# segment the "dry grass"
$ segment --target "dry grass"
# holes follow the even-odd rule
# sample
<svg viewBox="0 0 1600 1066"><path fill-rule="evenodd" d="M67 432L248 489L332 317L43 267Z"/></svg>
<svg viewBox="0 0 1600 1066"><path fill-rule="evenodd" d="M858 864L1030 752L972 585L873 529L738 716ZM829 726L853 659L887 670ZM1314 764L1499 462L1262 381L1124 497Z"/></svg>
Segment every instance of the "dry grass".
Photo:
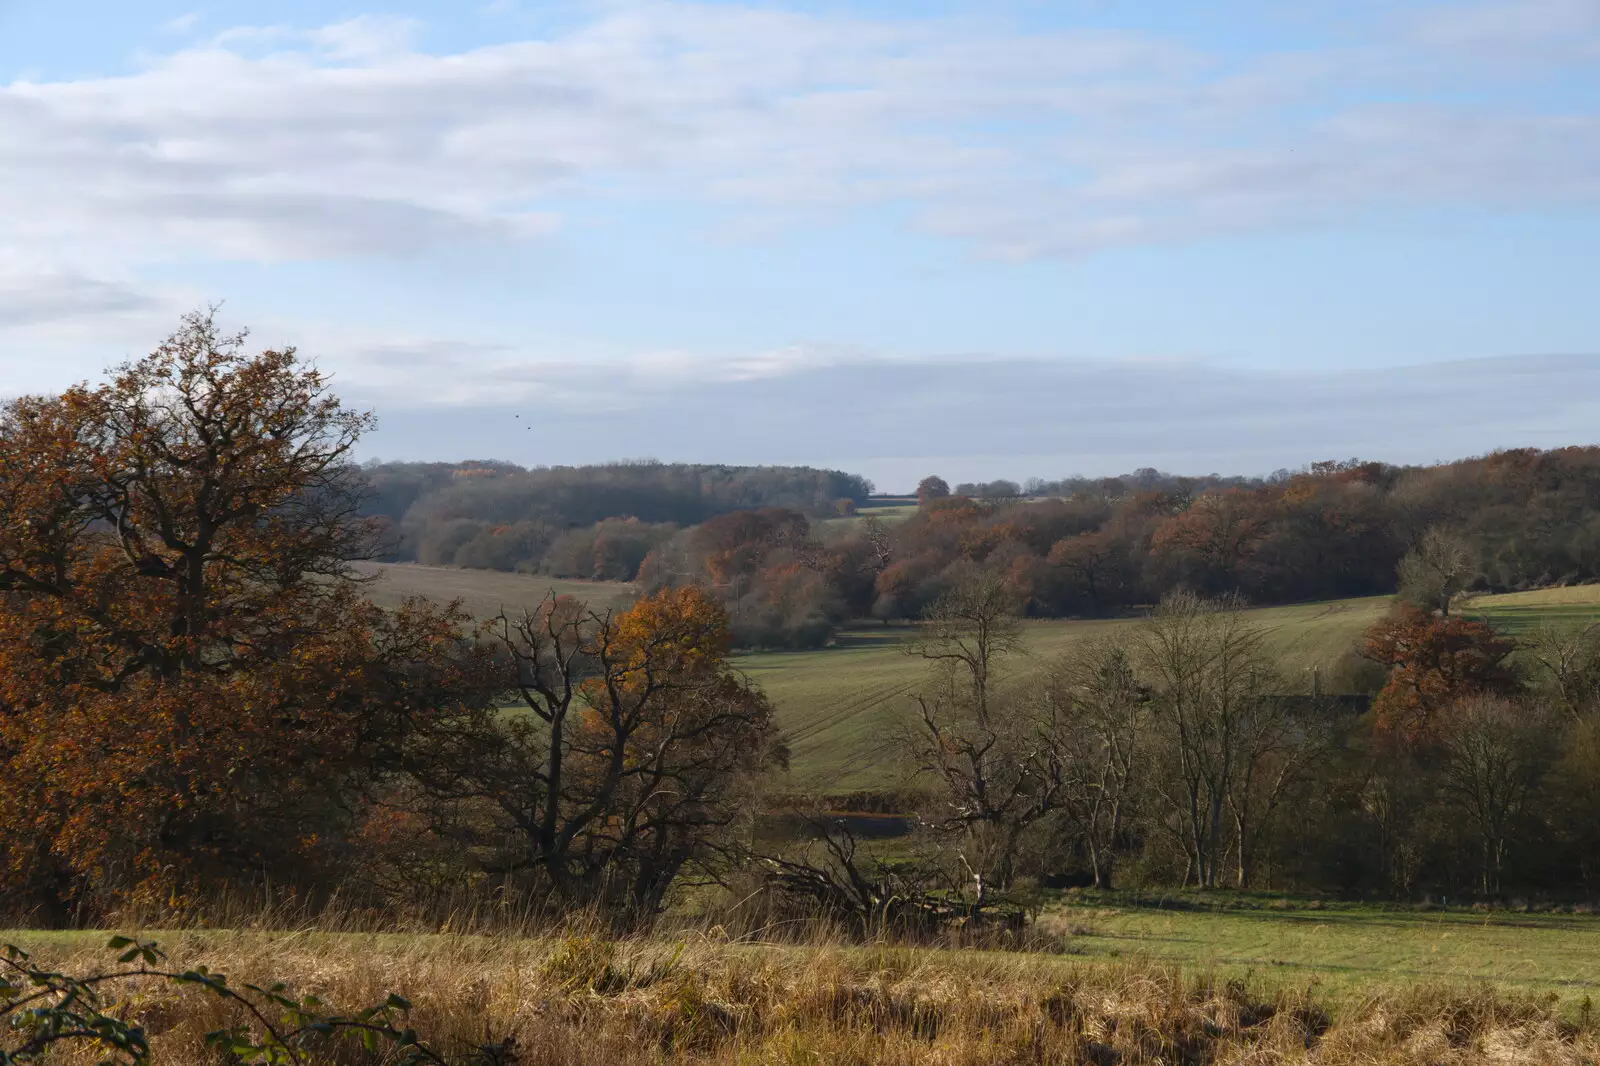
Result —
<svg viewBox="0 0 1600 1066"><path fill-rule="evenodd" d="M985 1066L1013 1063L1304 1063L1349 1064L1584 1063L1600 1058L1600 1040L1586 1021L1562 1021L1544 1001L1508 999L1491 992L1427 989L1374 996L1331 1013L1308 991L1222 982L1146 965L1085 965L1063 957L930 949L768 946L730 943L713 932L676 939L615 940L584 933L522 937L187 931L162 937L176 965L206 964L238 981L282 979L336 1007L358 1008L398 990L413 1001L412 1024L436 1046L456 1055L472 1045L513 1037L522 1066L657 1064L933 1064ZM156 1062L184 1066L218 1061L203 1046L204 1032L235 1022L216 1000L154 986L133 990L124 1008L149 1028ZM104 962L103 935L4 934L64 967L88 970ZM382 1061L353 1045L329 1048L319 1062L356 1064Z"/></svg>

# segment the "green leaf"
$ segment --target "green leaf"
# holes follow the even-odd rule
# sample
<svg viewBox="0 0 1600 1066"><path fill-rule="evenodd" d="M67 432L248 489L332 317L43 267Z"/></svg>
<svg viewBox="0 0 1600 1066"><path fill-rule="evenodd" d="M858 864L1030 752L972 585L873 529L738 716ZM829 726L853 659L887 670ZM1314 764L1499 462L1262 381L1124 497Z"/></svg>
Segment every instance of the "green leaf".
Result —
<svg viewBox="0 0 1600 1066"><path fill-rule="evenodd" d="M386 1006L403 1011L408 1011L412 1008L410 1002L398 994L390 993L386 1001Z"/></svg>

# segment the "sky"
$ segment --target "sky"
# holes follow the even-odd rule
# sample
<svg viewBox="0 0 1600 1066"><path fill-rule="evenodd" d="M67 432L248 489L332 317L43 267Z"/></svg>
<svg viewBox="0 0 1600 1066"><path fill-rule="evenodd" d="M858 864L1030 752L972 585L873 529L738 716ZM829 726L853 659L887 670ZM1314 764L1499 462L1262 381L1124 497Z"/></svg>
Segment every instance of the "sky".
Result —
<svg viewBox="0 0 1600 1066"><path fill-rule="evenodd" d="M56 390L156 346L186 310L214 303L261 346L293 345L333 375L341 396L379 415L364 454L383 459L501 458L533 465L624 459L814 463L862 472L894 492L935 471L952 480L1112 473L1147 465L1184 473L1262 473L1333 457L1426 463L1504 448L1600 441L1600 0L983 0L554 0L0 0L0 393Z"/></svg>

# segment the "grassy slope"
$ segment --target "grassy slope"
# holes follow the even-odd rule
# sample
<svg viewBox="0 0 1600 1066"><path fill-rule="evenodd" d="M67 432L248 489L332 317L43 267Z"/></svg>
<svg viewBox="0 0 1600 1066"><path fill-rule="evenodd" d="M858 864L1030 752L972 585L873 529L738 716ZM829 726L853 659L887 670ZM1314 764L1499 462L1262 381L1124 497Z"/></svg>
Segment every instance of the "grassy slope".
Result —
<svg viewBox="0 0 1600 1066"><path fill-rule="evenodd" d="M735 662L772 697L791 742L792 766L788 787L795 790L838 792L894 788L904 776L897 733L910 696L926 676L925 664L904 654L902 644L908 628L863 625L844 632L836 647L814 652L745 654ZM622 583L570 581L516 574L411 565L364 564L378 579L372 591L376 601L391 605L405 595L424 595L437 599L460 598L470 612L480 617L536 605L550 590L583 598L601 607L626 605L636 593L633 586ZM1388 597L1367 598L1255 609L1251 617L1266 631L1269 647L1290 678L1305 679L1313 667L1330 668L1389 607ZM1600 585L1477 597L1461 606L1463 613L1489 619L1512 634L1526 634L1546 622L1585 624L1600 621ZM1137 619L1030 622L1026 628L1028 654L1013 665L1014 676L1040 670L1084 638L1129 630Z"/></svg>
<svg viewBox="0 0 1600 1066"><path fill-rule="evenodd" d="M865 626L845 632L837 648L805 653L763 653L740 656L736 662L772 696L792 747L791 787L797 790L838 792L892 788L904 774L896 735L911 694L926 676L925 664L904 654L901 644L909 630ZM1268 647L1288 677L1308 683L1312 668L1330 669L1391 606L1388 596L1253 609L1252 620L1265 630ZM1600 586L1582 586L1478 597L1461 607L1465 614L1486 618L1512 635L1524 635L1545 624L1591 624L1600 622ZM1012 667L1020 675L1042 669L1084 638L1120 632L1138 624L1138 619L1034 622L1027 624L1028 655Z"/></svg>
<svg viewBox="0 0 1600 1066"><path fill-rule="evenodd" d="M791 786L797 790L853 791L895 787L905 770L898 757L897 729L911 694L927 675L926 664L905 654L901 643L909 630L866 627L846 632L837 647L815 652L749 654L735 660L773 699L792 746ZM1259 609L1252 613L1286 672L1295 677L1307 675L1312 667L1330 667L1389 606L1382 597ZM1014 675L1041 670L1075 644L1089 637L1127 631L1137 619L1033 622L1026 625L1027 655L1012 666Z"/></svg>
<svg viewBox="0 0 1600 1066"><path fill-rule="evenodd" d="M1500 629L1514 636L1525 636L1544 625L1567 626L1571 625L1586 626L1600 622L1600 586L1584 585L1506 594L1474 597L1466 602L1461 609L1466 614L1487 619Z"/></svg>
<svg viewBox="0 0 1600 1066"><path fill-rule="evenodd" d="M404 564L361 563L357 569L376 578L369 593L373 601L383 606L394 606L407 596L423 596L440 602L459 599L468 612L479 618L493 617L503 608L513 612L534 608L552 591L561 595L571 595L589 602L598 609L624 606L635 597L635 586L627 583L568 580L523 574Z"/></svg>

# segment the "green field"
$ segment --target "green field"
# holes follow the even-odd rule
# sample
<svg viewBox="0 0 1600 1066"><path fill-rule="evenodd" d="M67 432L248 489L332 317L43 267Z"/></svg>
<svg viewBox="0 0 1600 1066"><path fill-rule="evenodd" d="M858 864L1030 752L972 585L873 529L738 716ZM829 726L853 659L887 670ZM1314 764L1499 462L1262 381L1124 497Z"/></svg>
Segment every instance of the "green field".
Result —
<svg viewBox="0 0 1600 1066"><path fill-rule="evenodd" d="M792 748L791 785L795 790L837 792L894 788L906 773L897 732L911 694L927 677L927 664L904 653L903 642L911 628L864 626L845 631L836 647L814 652L757 653L738 656L734 662L772 697ZM1301 678L1309 690L1311 669L1331 667L1389 607L1388 597L1378 597L1254 610L1251 615L1266 632L1269 648L1291 677ZM1025 625L1027 653L1012 664L1013 677L1040 670L1084 638L1128 630L1138 619L1030 622Z"/></svg>
<svg viewBox="0 0 1600 1066"><path fill-rule="evenodd" d="M800 791L843 792L894 788L906 772L898 733L910 696L927 677L926 664L903 653L910 627L882 628L868 625L844 631L836 647L814 652L741 654L735 662L771 696L790 739L792 759L790 787ZM1391 607L1389 596L1253 609L1251 619L1265 631L1268 649L1291 680L1309 690L1312 669L1328 671L1359 642L1365 630ZM1600 586L1582 586L1478 597L1460 607L1464 614L1486 618L1513 635L1525 635L1544 624L1583 625L1600 622ZM1013 677L1040 670L1084 638L1126 630L1140 623L1131 619L1041 621L1026 623L1027 653L1012 666Z"/></svg>
<svg viewBox="0 0 1600 1066"><path fill-rule="evenodd" d="M1514 636L1526 636L1543 626L1589 626L1600 622L1600 586L1587 585L1554 588L1506 594L1472 597L1461 608L1462 613L1490 621L1497 629Z"/></svg>
<svg viewBox="0 0 1600 1066"><path fill-rule="evenodd" d="M905 520L916 513L917 505L914 497L901 498L875 497L851 515L817 520L813 521L813 527L828 531L847 529L858 524L866 517L874 517L885 523L893 523Z"/></svg>
<svg viewBox="0 0 1600 1066"><path fill-rule="evenodd" d="M912 627L864 624L843 631L834 646L818 651L738 654L734 663L771 696L791 746L790 790L834 793L895 789L907 773L898 734L912 694L927 678L926 664L903 651ZM390 606L406 595L423 595L440 600L459 599L476 617L490 617L505 607L515 611L537 605L550 590L588 600L599 608L623 606L636 594L632 584L572 581L517 574L402 564L362 564L375 577L373 600ZM1265 631L1268 648L1297 687L1309 688L1312 669L1330 670L1360 639L1363 632L1390 607L1388 596L1252 609L1251 619ZM1583 625L1600 622L1600 586L1579 586L1471 598L1457 608L1465 615L1486 618L1512 635L1526 635L1544 624ZM1075 644L1089 637L1128 630L1140 620L1132 619L1040 621L1025 623L1026 653L1010 665L1014 680L1045 668Z"/></svg>
<svg viewBox="0 0 1600 1066"><path fill-rule="evenodd" d="M585 600L598 610L623 606L632 601L637 593L634 585L627 583L568 580L505 572L407 564L358 563L356 569L374 580L368 591L373 602L386 607L397 606L405 597L422 596L442 603L458 599L473 617L491 618L504 609L512 613L537 607L550 592Z"/></svg>
<svg viewBox="0 0 1600 1066"><path fill-rule="evenodd" d="M1600 991L1600 918L1582 915L1386 909L1354 904L1292 909L1175 909L1068 904L1051 908L1042 919L1043 926L1065 935L1074 954L1091 959L1139 960L1180 965L1187 969L1252 974L1302 986L1312 980L1339 995L1363 994L1376 985L1489 983L1510 990L1583 996Z"/></svg>

